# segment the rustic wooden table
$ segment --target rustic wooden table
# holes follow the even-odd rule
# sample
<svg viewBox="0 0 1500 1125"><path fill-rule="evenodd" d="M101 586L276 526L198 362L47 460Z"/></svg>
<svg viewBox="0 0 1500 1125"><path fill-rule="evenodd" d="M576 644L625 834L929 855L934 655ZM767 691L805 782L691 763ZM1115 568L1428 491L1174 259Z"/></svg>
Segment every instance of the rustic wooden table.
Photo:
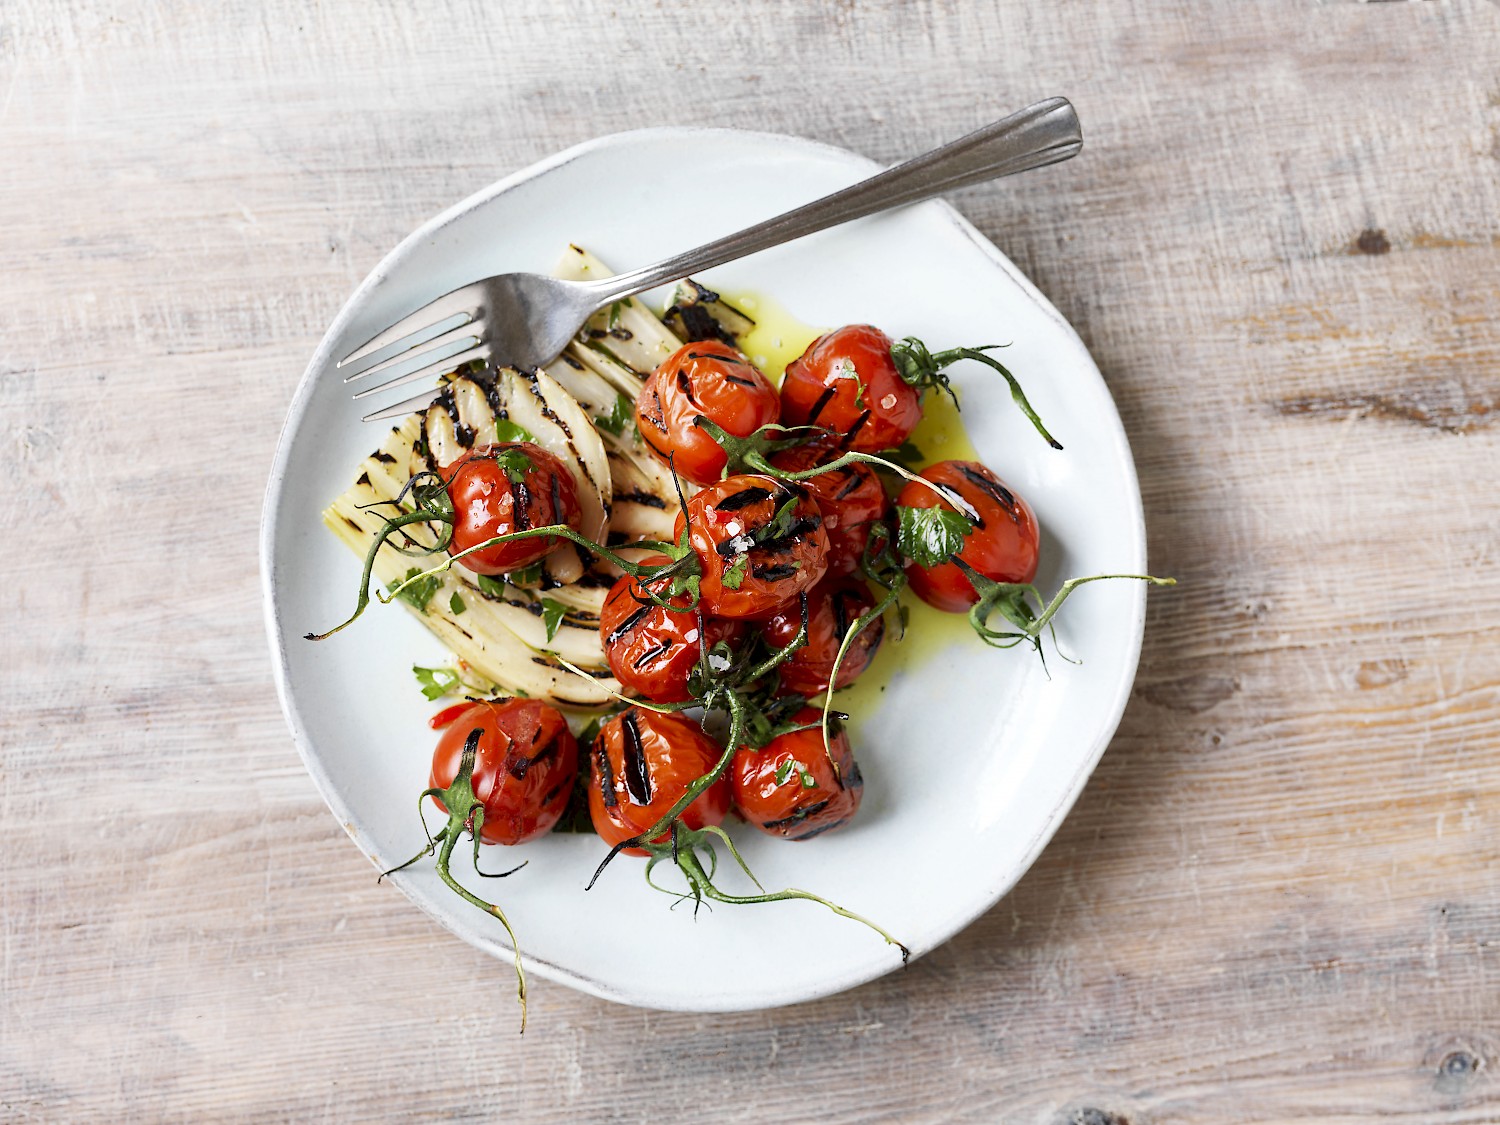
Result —
<svg viewBox="0 0 1500 1125"><path fill-rule="evenodd" d="M998 1120L1045 1123L1500 1121L1500 627L1500 499L1500 9L1491 3L998 5L882 0L676 5L528 0L438 6L13 0L0 6L0 467L6 478L0 821L0 1120L475 1118L527 1120ZM346 293L418 221L507 172L594 135L652 123L726 124L801 134L894 160L1052 92L1074 99L1089 138L1083 157L1045 177L966 191L956 202L1058 305L1087 340L1114 391L1139 462L1155 567L1183 585L1153 598L1138 685L1115 742L1060 833L1016 891L958 938L906 970L839 997L789 1009L713 1017L633 1011L536 981L530 1030L519 1040L506 969L441 932L373 874L318 798L294 751L273 695L256 568L257 518L277 431L304 361Z"/></svg>

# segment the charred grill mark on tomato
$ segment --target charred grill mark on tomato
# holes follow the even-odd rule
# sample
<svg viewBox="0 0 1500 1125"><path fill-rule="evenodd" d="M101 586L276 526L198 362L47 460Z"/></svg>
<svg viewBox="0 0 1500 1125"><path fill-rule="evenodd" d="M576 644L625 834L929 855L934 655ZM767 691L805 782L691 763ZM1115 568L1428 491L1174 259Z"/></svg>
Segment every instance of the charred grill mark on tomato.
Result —
<svg viewBox="0 0 1500 1125"><path fill-rule="evenodd" d="M769 489L757 486L753 486L741 490L719 500L714 506L720 512L732 512L741 510L750 505L770 498L773 494Z"/></svg>
<svg viewBox="0 0 1500 1125"><path fill-rule="evenodd" d="M1018 521L1019 517L1014 496L1010 491L997 481L982 473L976 471L960 463L955 465L956 470L973 485L992 498L1005 509L1013 521Z"/></svg>
<svg viewBox="0 0 1500 1125"><path fill-rule="evenodd" d="M835 639L841 643L848 632L851 620L849 614L849 607L848 602L852 592L848 590L839 590L830 599L830 609L833 615L835 628Z"/></svg>
<svg viewBox="0 0 1500 1125"><path fill-rule="evenodd" d="M517 780L523 780L532 767L545 762L557 754L557 744L555 740L550 742L533 756L519 755L509 764L508 769L509 775Z"/></svg>
<svg viewBox="0 0 1500 1125"><path fill-rule="evenodd" d="M664 410L659 391L653 387L643 397L645 404L639 411L640 418L648 423L650 427L658 431L665 436L667 432Z"/></svg>
<svg viewBox="0 0 1500 1125"><path fill-rule="evenodd" d="M751 572L754 577L766 581L780 581L794 576L800 568L794 564L772 564L770 565L752 565Z"/></svg>
<svg viewBox="0 0 1500 1125"><path fill-rule="evenodd" d="M633 668L640 670L670 651L673 643L668 639L663 639L656 645L642 653L633 663Z"/></svg>
<svg viewBox="0 0 1500 1125"><path fill-rule="evenodd" d="M618 805L613 774L607 751L604 745L602 732L594 744L595 767L598 772L600 794L604 805L608 808L614 808Z"/></svg>
<svg viewBox="0 0 1500 1125"><path fill-rule="evenodd" d="M724 377L726 381L737 385L754 388L760 386L756 381L739 377L735 375L726 373Z"/></svg>
<svg viewBox="0 0 1500 1125"><path fill-rule="evenodd" d="M782 534L756 543L756 549L771 553L782 553L790 549L807 536L818 530L823 525L821 515L804 515L795 519ZM771 524L767 523L755 531L762 531Z"/></svg>
<svg viewBox="0 0 1500 1125"><path fill-rule="evenodd" d="M852 447L858 434L869 420L870 412L867 408L859 415L854 423L842 439L841 443L844 448Z"/></svg>
<svg viewBox="0 0 1500 1125"><path fill-rule="evenodd" d="M699 404L692 387L692 382L685 369L679 368L676 373L676 384L678 388L689 402L696 406Z"/></svg>
<svg viewBox="0 0 1500 1125"><path fill-rule="evenodd" d="M651 611L651 605L642 605L627 617L612 631L605 638L606 645L616 643L633 630Z"/></svg>
<svg viewBox="0 0 1500 1125"><path fill-rule="evenodd" d="M514 482L512 490L513 500L513 522L517 531L531 530L531 515L530 511L531 497L530 491L524 480Z"/></svg>
<svg viewBox="0 0 1500 1125"><path fill-rule="evenodd" d="M776 820L763 823L762 827L769 831L782 832L815 815L827 807L830 799L825 798L824 800L799 808L789 816Z"/></svg>
<svg viewBox="0 0 1500 1125"><path fill-rule="evenodd" d="M847 478L843 486L833 495L835 500L844 500L861 486L862 480L859 474L847 467L838 471L839 474Z"/></svg>
<svg viewBox="0 0 1500 1125"><path fill-rule="evenodd" d="M623 745L622 768L627 789L632 799L639 805L648 805L651 800L651 784L643 745L641 739L636 712L632 710L625 713L621 721L622 741Z"/></svg>
<svg viewBox="0 0 1500 1125"><path fill-rule="evenodd" d="M807 417L807 424L815 425L819 416L831 400L835 392L835 386L827 386L814 403Z"/></svg>

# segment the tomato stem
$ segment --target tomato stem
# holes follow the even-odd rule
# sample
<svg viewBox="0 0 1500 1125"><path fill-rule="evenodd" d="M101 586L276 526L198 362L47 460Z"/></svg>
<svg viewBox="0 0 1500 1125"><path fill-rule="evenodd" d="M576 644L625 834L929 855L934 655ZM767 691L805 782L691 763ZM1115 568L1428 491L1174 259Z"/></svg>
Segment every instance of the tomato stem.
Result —
<svg viewBox="0 0 1500 1125"><path fill-rule="evenodd" d="M461 834L468 831L473 839L473 859L476 872L485 877L503 877L519 870L489 875L479 869L479 846L484 817L484 807L473 791L472 778L478 747L483 731L476 727L467 737L454 779L446 789L428 788L419 796L419 817L427 833L425 818L420 817L421 801L429 797L439 801L449 814L448 824L435 835L428 833L428 845L409 860L382 873L380 879L404 869L438 848L435 868L442 882L463 899L498 920L510 938L513 951L521 1016L520 1031L524 1033L527 1016L527 984L518 940L512 925L500 907L477 896L461 885L450 871L451 857Z"/></svg>
<svg viewBox="0 0 1500 1125"><path fill-rule="evenodd" d="M842 640L833 664L822 708L821 731L825 753L836 778L842 783L842 773L831 748L830 720L832 703L842 663L853 642L866 627L885 613L898 600L899 594L905 583L904 574L899 582L893 582L879 602L850 625Z"/></svg>
<svg viewBox="0 0 1500 1125"><path fill-rule="evenodd" d="M838 915L861 923L881 936L887 944L896 946L900 951L903 964L909 963L910 949L873 921L814 893L791 887L767 893L741 856L727 832L716 826L691 831L677 822L673 826L672 842L645 845L651 854L646 871L647 880L654 887L681 899L691 898L700 906L704 899L735 905L744 905L804 899L819 904ZM761 892L751 895L737 895L720 890L713 881L717 867L717 856L712 841L715 836L726 845L738 865ZM690 888L686 893L676 892L658 885L649 878L655 866L668 858L672 859ZM709 855L709 870L705 869L699 854L700 847Z"/></svg>
<svg viewBox="0 0 1500 1125"><path fill-rule="evenodd" d="M389 518L368 549L364 561L356 608L348 619L323 634L307 633L305 639L317 641L323 640L345 628L361 615L370 602L369 591L373 569L379 550L396 530L411 524L433 522L451 522L451 517L424 509ZM435 547L429 553L435 553L443 548ZM397 589L404 588L408 582L403 582ZM383 603L390 599L382 598Z"/></svg>

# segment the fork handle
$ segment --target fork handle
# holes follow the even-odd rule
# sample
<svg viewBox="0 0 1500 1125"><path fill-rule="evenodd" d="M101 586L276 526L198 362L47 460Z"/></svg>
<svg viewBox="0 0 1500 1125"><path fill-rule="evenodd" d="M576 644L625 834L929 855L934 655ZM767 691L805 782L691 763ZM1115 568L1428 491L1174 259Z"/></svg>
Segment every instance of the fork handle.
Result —
<svg viewBox="0 0 1500 1125"><path fill-rule="evenodd" d="M808 204L689 251L626 273L589 283L602 306L693 274L855 219L929 198L950 190L1066 160L1078 152L1082 144L1080 125L1071 103L1056 96L1037 103L959 139Z"/></svg>

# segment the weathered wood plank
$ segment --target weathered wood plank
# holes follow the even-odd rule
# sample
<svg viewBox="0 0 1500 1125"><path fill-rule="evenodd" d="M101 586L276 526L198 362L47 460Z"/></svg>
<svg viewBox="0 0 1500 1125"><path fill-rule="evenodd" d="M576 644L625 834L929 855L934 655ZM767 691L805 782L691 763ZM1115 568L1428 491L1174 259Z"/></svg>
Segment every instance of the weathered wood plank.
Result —
<svg viewBox="0 0 1500 1125"><path fill-rule="evenodd" d="M0 513L6 631L0 694L0 1120L459 1118L674 1120L711 1106L728 1120L1134 1122L1479 1122L1500 1119L1500 845L1500 585L1492 579L1500 517L1500 11L1492 4L969 5L950 1L684 5L517 2L375 9L353 4L19 3L0 9L0 463L14 498ZM504 969L441 933L372 876L302 774L275 705L260 628L255 522L279 422L303 361L349 288L413 224L500 175L598 133L668 121L798 132L893 160L1053 91L1075 99L1089 139L1085 157L1036 180L966 191L958 202L1078 326L1112 384L1138 459L1156 567L1184 584L1152 602L1141 674L1120 734L1063 830L1019 888L978 924L907 971L810 1006L713 1018L618 1009L539 981L526 1041L517 1041ZM475 986L460 1010L440 999L456 979Z"/></svg>

